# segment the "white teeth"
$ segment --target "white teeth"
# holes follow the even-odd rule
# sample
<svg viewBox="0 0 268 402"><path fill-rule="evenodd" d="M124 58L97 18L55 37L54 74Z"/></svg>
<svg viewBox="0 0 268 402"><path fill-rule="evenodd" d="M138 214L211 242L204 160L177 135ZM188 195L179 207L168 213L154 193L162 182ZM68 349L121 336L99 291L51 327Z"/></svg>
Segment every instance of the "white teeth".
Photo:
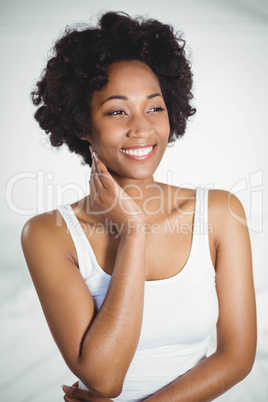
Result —
<svg viewBox="0 0 268 402"><path fill-rule="evenodd" d="M122 152L130 155L139 156L143 156L149 154L153 148L153 146L149 147L136 149L131 150L131 149L126 150L122 149L119 150Z"/></svg>

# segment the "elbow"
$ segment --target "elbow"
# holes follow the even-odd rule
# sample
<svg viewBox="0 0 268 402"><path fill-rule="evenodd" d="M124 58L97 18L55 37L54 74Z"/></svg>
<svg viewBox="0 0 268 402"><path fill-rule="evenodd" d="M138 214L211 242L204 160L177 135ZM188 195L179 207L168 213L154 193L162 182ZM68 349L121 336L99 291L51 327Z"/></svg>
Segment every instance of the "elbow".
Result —
<svg viewBox="0 0 268 402"><path fill-rule="evenodd" d="M114 398L118 397L121 393L122 392L123 384L117 383L113 383L102 378L102 382L96 382L95 380L93 384L92 380L88 382L88 379L82 379L82 381L86 387L90 390L94 396L101 398Z"/></svg>
<svg viewBox="0 0 268 402"><path fill-rule="evenodd" d="M248 376L252 370L252 369L254 365L255 359L255 355L250 358L246 359L246 360L241 368L241 376L242 376L241 380L242 380Z"/></svg>
<svg viewBox="0 0 268 402"><path fill-rule="evenodd" d="M237 356L237 360L240 361L240 365L242 380L250 374L254 365L256 354L257 341L255 340L252 344L245 349Z"/></svg>
<svg viewBox="0 0 268 402"><path fill-rule="evenodd" d="M96 396L103 398L115 398L119 396L121 394L122 390L122 386L118 385L114 385L114 386L105 387L100 389L96 389Z"/></svg>
<svg viewBox="0 0 268 402"><path fill-rule="evenodd" d="M85 358L84 355L80 356L75 366L76 370L75 374L82 382L88 389L93 395L99 398L116 398L122 393L123 385L126 373L122 368L122 365L118 365L109 361L108 359L100 359L92 353L89 358Z"/></svg>
<svg viewBox="0 0 268 402"><path fill-rule="evenodd" d="M252 350L241 350L240 351L238 347L235 351L222 351L219 353L224 360L224 364L226 368L228 375L229 379L231 379L235 384L245 379L250 373L253 367L255 360L255 356L256 352Z"/></svg>
<svg viewBox="0 0 268 402"><path fill-rule="evenodd" d="M111 369L106 368L102 367L97 369L96 365L90 369L87 364L87 367L83 366L83 367L80 366L78 370L74 373L82 382L94 396L101 398L116 398L121 394L123 386L124 379L118 372L115 368Z"/></svg>
<svg viewBox="0 0 268 402"><path fill-rule="evenodd" d="M233 368L233 374L234 384L236 384L244 380L250 373L253 367L254 362L250 363L246 363L238 365L237 366Z"/></svg>

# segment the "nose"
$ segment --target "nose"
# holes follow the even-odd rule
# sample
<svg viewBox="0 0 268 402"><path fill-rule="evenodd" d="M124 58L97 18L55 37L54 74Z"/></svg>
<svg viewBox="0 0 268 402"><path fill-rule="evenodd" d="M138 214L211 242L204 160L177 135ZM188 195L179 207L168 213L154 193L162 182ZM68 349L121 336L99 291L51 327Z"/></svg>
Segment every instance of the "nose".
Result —
<svg viewBox="0 0 268 402"><path fill-rule="evenodd" d="M127 135L131 138L146 138L150 137L153 133L154 131L152 126L146 117L147 116L140 116L140 115L132 118L129 126Z"/></svg>

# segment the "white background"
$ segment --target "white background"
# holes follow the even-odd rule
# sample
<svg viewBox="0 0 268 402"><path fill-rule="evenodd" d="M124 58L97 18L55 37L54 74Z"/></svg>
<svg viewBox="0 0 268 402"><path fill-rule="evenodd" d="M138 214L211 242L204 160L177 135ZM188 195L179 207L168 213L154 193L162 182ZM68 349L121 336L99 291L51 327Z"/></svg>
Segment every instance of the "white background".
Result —
<svg viewBox="0 0 268 402"><path fill-rule="evenodd" d="M23 225L31 216L54 209L60 204L74 202L87 194L90 169L80 164L80 157L69 152L65 146L58 150L53 149L33 118L34 108L31 104L30 93L45 64L49 49L68 23L96 21L96 13L109 10L124 11L132 15L145 15L171 24L183 32L188 45L194 76L194 103L198 112L190 121L185 136L167 151L155 176L157 180L180 186L194 187L201 185L229 190L242 201L248 218L252 247L258 314L258 353L253 371L245 380L219 399L225 401L266 401L268 396L268 322L267 215L267 152L268 34L268 0L262 0L187 0L166 0L161 2L138 0L131 2L101 0L97 3L88 0L2 1L0 5L1 86L0 99L1 166L0 173L1 196L0 203L1 244L0 263L0 325L0 399L12 402L62 401L61 382L71 384L74 380L65 365L48 330L27 270L20 244L20 235Z"/></svg>

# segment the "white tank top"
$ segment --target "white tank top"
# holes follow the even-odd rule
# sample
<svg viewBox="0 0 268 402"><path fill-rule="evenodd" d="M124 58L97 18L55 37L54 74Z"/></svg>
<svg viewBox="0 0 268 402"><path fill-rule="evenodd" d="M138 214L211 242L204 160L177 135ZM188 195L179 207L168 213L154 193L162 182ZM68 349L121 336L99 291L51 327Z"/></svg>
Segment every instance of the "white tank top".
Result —
<svg viewBox="0 0 268 402"><path fill-rule="evenodd" d="M140 337L136 352L126 375L122 393L113 401L126 402L142 401L170 383L196 365L207 354L211 335L214 331L218 317L218 302L215 285L215 271L210 257L208 233L208 190L197 186L192 244L187 262L181 271L170 278L145 282L144 308L142 325ZM86 282L98 310L102 304L109 286L111 276L103 271L97 261L89 241L70 204L58 206L72 237L76 250L80 272ZM82 388L86 388L80 380L78 385Z"/></svg>

